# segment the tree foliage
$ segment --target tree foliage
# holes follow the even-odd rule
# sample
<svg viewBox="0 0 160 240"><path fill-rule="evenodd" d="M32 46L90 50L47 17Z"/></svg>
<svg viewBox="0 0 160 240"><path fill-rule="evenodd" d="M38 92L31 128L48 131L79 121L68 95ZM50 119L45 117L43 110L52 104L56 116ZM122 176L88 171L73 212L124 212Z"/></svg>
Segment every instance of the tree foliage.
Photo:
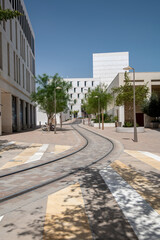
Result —
<svg viewBox="0 0 160 240"><path fill-rule="evenodd" d="M7 9L3 10L1 7L1 4L0 6L0 21L5 20L3 21L7 21L7 20L15 18L19 16L24 15L18 11L14 10Z"/></svg>
<svg viewBox="0 0 160 240"><path fill-rule="evenodd" d="M109 93L107 93L107 86L104 84L99 84L96 88L89 92L88 91L87 97L84 101L82 108L89 114L93 114L98 113L98 102L99 100L100 109L100 113L106 110L107 110L107 106L112 100L112 95Z"/></svg>
<svg viewBox="0 0 160 240"><path fill-rule="evenodd" d="M154 92L150 97L150 98L145 101L142 107L142 109L143 113L144 113L151 117L160 117L160 98L158 98L158 97Z"/></svg>
<svg viewBox="0 0 160 240"><path fill-rule="evenodd" d="M56 95L56 113L58 113L64 111L68 108L67 105L69 98L68 89L71 88L71 85L63 80L58 74L55 74L55 75L51 77L45 74L41 76L39 75L36 80L37 85L38 83L37 91L32 93L31 96L32 101L36 102L39 106L41 110L47 114L48 120L48 121L52 119L53 119L55 111L55 93ZM60 87L60 90L55 88Z"/></svg>
<svg viewBox="0 0 160 240"><path fill-rule="evenodd" d="M125 111L128 112L129 118L130 121L133 122L133 84L131 83L127 72L126 71L124 75L125 81L124 85L122 85L116 88L112 88L112 90L116 97L115 98L115 102L117 106L121 106L124 105L125 107ZM149 91L149 89L146 84L143 85L135 86L135 102L137 106L141 106L147 98Z"/></svg>
<svg viewBox="0 0 160 240"><path fill-rule="evenodd" d="M131 83L127 73L126 71L124 76L125 78L125 84L120 86L121 87L113 88L112 90L115 95L116 93L116 104L117 106L128 105L133 105L133 85ZM148 89L147 84L143 84L145 85L140 85L135 87L135 100L136 104L143 103L147 97L148 96L149 88Z"/></svg>

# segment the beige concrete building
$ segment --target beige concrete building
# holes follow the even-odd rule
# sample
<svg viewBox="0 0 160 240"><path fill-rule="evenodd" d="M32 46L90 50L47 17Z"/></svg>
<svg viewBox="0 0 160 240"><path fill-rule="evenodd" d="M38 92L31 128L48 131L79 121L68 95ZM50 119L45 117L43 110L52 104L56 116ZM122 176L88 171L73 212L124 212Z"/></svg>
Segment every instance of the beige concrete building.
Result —
<svg viewBox="0 0 160 240"><path fill-rule="evenodd" d="M149 88L149 95L153 92L157 93L159 97L160 95L160 72L139 72L135 73L135 84L136 86L141 85L143 85L147 83L147 85ZM115 101L113 101L111 105L108 108L108 113L113 115L114 116L118 116L118 121L123 123L122 124L123 126L124 122L129 120L129 113L130 112L126 111L125 106L119 106L119 107L115 105ZM139 106L136 106L136 120L139 125L139 126L143 126L148 127L151 120L151 118L150 118L141 112L140 103ZM114 79L111 83L108 88L108 92L112 93L112 88L118 87L122 85L124 85L124 73L119 73ZM131 82L132 84L133 82L133 74L131 71L128 75Z"/></svg>
<svg viewBox="0 0 160 240"><path fill-rule="evenodd" d="M35 89L35 78L34 80L35 72L35 38L33 30L23 0L0 0L0 3L3 9L10 9L17 10L23 13L23 15L15 19L5 22L1 21L0 24L0 134L5 133L10 133L14 131L20 131L21 129L30 128L34 126L36 122L36 116L34 104L30 100L30 95Z"/></svg>

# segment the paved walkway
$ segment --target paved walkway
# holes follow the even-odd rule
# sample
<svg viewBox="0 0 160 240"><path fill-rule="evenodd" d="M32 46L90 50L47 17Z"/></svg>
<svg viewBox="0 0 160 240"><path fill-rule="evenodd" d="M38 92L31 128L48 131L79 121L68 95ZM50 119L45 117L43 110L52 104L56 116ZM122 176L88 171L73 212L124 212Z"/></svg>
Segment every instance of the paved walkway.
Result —
<svg viewBox="0 0 160 240"><path fill-rule="evenodd" d="M84 141L78 133L76 133L70 125L65 125L61 130L58 126L56 135L53 131L47 132L49 131L42 131L42 129L39 129L27 131L11 134L0 136L0 169L5 169L28 163L34 162L40 160L57 157L56 155L67 151L80 146Z"/></svg>
<svg viewBox="0 0 160 240"><path fill-rule="evenodd" d="M43 188L34 192L35 199L32 203L30 200L30 195L19 198L19 204L11 202L10 205L14 204L19 206L14 210L5 215L0 217L2 229L2 240L7 239L7 237L14 239L41 239L46 240L59 239L86 240L90 239L103 240L160 240L160 194L159 190L160 186L160 132L156 130L146 129L145 133L138 134L138 143L132 142L133 134L127 133L116 133L114 128L107 128L103 131L86 125L80 125L83 127L101 134L111 139L115 142L115 152L117 152L105 159L100 163L86 170L77 176L70 176L69 178L58 183L47 186L47 191ZM101 143L97 152L101 150ZM120 148L122 153L117 154ZM24 197L26 200L24 207Z"/></svg>

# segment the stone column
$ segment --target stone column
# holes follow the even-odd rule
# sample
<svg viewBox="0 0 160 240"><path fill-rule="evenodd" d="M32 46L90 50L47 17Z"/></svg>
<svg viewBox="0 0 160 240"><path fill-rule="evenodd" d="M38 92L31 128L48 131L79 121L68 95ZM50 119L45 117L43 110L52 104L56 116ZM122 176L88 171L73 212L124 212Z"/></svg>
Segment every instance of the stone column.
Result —
<svg viewBox="0 0 160 240"><path fill-rule="evenodd" d="M17 131L20 131L21 130L20 117L20 100L17 96L16 101L16 107L17 121Z"/></svg>
<svg viewBox="0 0 160 240"><path fill-rule="evenodd" d="M2 102L1 100L2 107L1 105L2 117L2 131L5 133L12 133L12 95L9 93L1 93L1 98Z"/></svg>
<svg viewBox="0 0 160 240"><path fill-rule="evenodd" d="M35 128L37 124L36 113L36 107L34 107L34 126Z"/></svg>
<svg viewBox="0 0 160 240"><path fill-rule="evenodd" d="M34 112L33 105L29 105L31 106L30 110L31 108L31 126L33 129L34 125Z"/></svg>

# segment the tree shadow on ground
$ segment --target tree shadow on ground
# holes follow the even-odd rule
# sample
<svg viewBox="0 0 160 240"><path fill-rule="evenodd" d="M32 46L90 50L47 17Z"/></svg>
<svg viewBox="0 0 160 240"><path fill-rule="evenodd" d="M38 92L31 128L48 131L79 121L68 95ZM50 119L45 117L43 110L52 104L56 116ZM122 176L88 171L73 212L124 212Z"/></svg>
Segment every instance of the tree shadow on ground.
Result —
<svg viewBox="0 0 160 240"><path fill-rule="evenodd" d="M7 146L1 149L0 152L1 153L5 151L6 153L6 151L15 150L23 150L31 148L37 148L37 146L31 145L33 146L23 145L14 144Z"/></svg>
<svg viewBox="0 0 160 240"><path fill-rule="evenodd" d="M32 239L37 240L41 239L46 240L62 240L66 239L75 240L88 240L92 239L99 240L136 240L138 239L129 223L101 176L98 170L89 168L84 171L81 171L81 176L80 182L84 200L85 206L85 211L81 205L76 206L75 207L73 203L72 209L67 208L63 211L61 215L51 215L39 214L38 209L30 213L30 215L34 216L34 220L28 220L25 227L20 228L14 223L9 223L2 227L6 228L9 240L12 233L16 232L17 239ZM144 174L147 178L152 180L153 185L159 183L159 175L152 171L145 173L143 171L139 171L139 173ZM153 227L152 222L148 226L148 238L152 239L152 234L149 230L151 226ZM142 188L145 193L147 185L141 181L140 183ZM65 198L64 202L70 201L73 196L70 195ZM92 237L89 230L85 231L88 222L92 233ZM153 196L156 197L157 189L152 189ZM85 213L87 215L88 221L82 217ZM134 171L131 175L135 178L137 177ZM126 175L128 178L128 173L124 173L126 178ZM74 200L80 196L74 196ZM124 200L126 196L122 196L122 200ZM157 230L155 226L155 235ZM80 230L80 227L85 230ZM55 204L55 210L56 208L56 202Z"/></svg>

